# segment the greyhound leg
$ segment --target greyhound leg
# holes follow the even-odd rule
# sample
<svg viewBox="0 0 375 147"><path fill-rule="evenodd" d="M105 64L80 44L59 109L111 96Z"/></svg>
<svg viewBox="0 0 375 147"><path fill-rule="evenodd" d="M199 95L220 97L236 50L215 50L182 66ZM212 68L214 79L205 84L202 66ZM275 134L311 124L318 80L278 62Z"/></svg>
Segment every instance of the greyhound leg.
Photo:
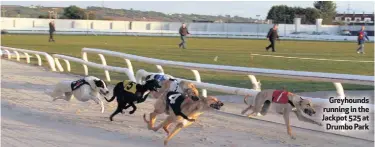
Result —
<svg viewBox="0 0 375 147"><path fill-rule="evenodd" d="M160 97L158 97L158 99L154 105L154 112L150 113L148 125L148 128L149 130L155 127L154 126L156 120L156 116L159 114L161 114L165 112L166 110L166 105L167 105L165 100L169 87L169 85L170 81L164 83L163 87L165 87L165 89L162 93Z"/></svg>
<svg viewBox="0 0 375 147"><path fill-rule="evenodd" d="M318 122L315 121L302 115L299 111L294 111L298 119L298 120L314 124L321 126L322 126L322 123Z"/></svg>
<svg viewBox="0 0 375 147"><path fill-rule="evenodd" d="M70 100L72 97L73 93L71 92L66 92L64 93L65 97L65 100L70 101Z"/></svg>
<svg viewBox="0 0 375 147"><path fill-rule="evenodd" d="M252 105L250 105L240 113L243 115L244 114L252 108Z"/></svg>
<svg viewBox="0 0 375 147"><path fill-rule="evenodd" d="M284 114L283 115L285 123L287 127L287 132L289 136L293 139L296 139L292 134L290 123L289 113L287 109L285 107L284 109Z"/></svg>
<svg viewBox="0 0 375 147"><path fill-rule="evenodd" d="M112 113L114 114L111 114L109 119L111 120L109 121L113 121L113 117L122 111L123 107L124 107L123 104L118 104L118 105L117 109Z"/></svg>
<svg viewBox="0 0 375 147"><path fill-rule="evenodd" d="M252 113L247 116L249 117L254 116L258 116L256 115L260 113L258 112L261 112L264 102L265 102L261 95L258 94L255 99L254 106L251 107L253 107L253 111Z"/></svg>
<svg viewBox="0 0 375 147"><path fill-rule="evenodd" d="M126 109L130 107L131 106L130 103L126 103L125 107L122 109Z"/></svg>
<svg viewBox="0 0 375 147"><path fill-rule="evenodd" d="M148 129L150 129L154 128L155 120L156 122L156 117L159 113L158 114L155 110L154 112L150 113L150 118L148 124Z"/></svg>
<svg viewBox="0 0 375 147"><path fill-rule="evenodd" d="M58 99L65 99L65 96L61 96L53 98L53 101L56 101Z"/></svg>
<svg viewBox="0 0 375 147"><path fill-rule="evenodd" d="M125 110L131 106L127 103L126 103L124 107L121 111L122 114L124 114L123 110L125 109Z"/></svg>
<svg viewBox="0 0 375 147"><path fill-rule="evenodd" d="M101 113L104 113L104 106L103 102L99 99L101 107Z"/></svg>
<svg viewBox="0 0 375 147"><path fill-rule="evenodd" d="M100 104L101 108L101 113L104 113L104 105L102 101L97 97L93 97L90 99L94 100L97 104Z"/></svg>
<svg viewBox="0 0 375 147"><path fill-rule="evenodd" d="M46 91L44 92L54 98L56 98L62 96L63 96L63 92L59 90L61 89L56 86L52 91Z"/></svg>
<svg viewBox="0 0 375 147"><path fill-rule="evenodd" d="M166 125L171 123L171 121L172 123L175 116L168 116L162 123L157 126L151 129L156 132L157 131L164 126L166 126Z"/></svg>
<svg viewBox="0 0 375 147"><path fill-rule="evenodd" d="M185 128L193 124L195 122L186 121L186 120L182 123L184 128ZM169 134L169 130L168 129L170 125L170 124L165 125L167 126L163 126L164 131L167 132L168 136ZM189 118L197 119L197 117L191 117Z"/></svg>
<svg viewBox="0 0 375 147"><path fill-rule="evenodd" d="M131 103L130 101L129 106L130 106L134 109L128 113L130 114L133 114L137 109L137 108L132 101Z"/></svg>
<svg viewBox="0 0 375 147"><path fill-rule="evenodd" d="M168 136L164 141L164 145L168 145L167 144L171 138L175 136L183 127L184 125L181 123L180 123L177 125L176 126L172 132L172 133L168 135Z"/></svg>
<svg viewBox="0 0 375 147"><path fill-rule="evenodd" d="M163 125L163 129L167 134L168 136L169 134L170 133L168 129L172 122L169 122L169 123L164 126Z"/></svg>

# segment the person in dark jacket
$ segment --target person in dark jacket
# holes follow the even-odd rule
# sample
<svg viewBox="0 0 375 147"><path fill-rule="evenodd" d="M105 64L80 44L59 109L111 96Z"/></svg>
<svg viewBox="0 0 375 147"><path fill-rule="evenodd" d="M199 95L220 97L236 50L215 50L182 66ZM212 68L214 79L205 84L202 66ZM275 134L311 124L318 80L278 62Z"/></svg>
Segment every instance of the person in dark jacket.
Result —
<svg viewBox="0 0 375 147"><path fill-rule="evenodd" d="M357 50L358 55L359 53L364 54L364 46L365 40L366 38L369 42L369 39L367 35L367 32L365 30L365 26L362 26L361 30L358 32L358 39L357 39L359 47Z"/></svg>
<svg viewBox="0 0 375 147"><path fill-rule="evenodd" d="M179 48L183 47L183 49L186 49L185 43L186 45L185 40L187 35L191 33L188 32L188 30L185 23L183 23L179 30L180 37L181 39L181 43L179 44Z"/></svg>
<svg viewBox="0 0 375 147"><path fill-rule="evenodd" d="M55 41L53 38L53 34L55 31L55 26L54 21L51 21L49 24L49 33L50 37L49 38L49 42L53 41L54 43Z"/></svg>
<svg viewBox="0 0 375 147"><path fill-rule="evenodd" d="M269 40L271 44L268 46L267 45L266 49L268 52L269 48L272 48L272 52L275 52L275 43L276 39L279 39L279 36L277 30L278 30L278 26L276 23L273 27L273 28L270 29L267 35L267 37Z"/></svg>

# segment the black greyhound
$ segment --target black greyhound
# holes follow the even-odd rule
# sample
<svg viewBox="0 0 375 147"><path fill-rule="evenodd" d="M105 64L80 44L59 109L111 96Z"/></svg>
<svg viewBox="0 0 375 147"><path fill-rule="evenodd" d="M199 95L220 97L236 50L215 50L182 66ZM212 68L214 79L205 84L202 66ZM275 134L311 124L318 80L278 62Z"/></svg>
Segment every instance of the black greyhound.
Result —
<svg viewBox="0 0 375 147"><path fill-rule="evenodd" d="M116 96L117 98L118 107L117 108L110 117L110 121L113 121L113 117L119 113L123 113L123 109L126 109L130 107L130 106L134 109L128 113L133 114L136 110L137 108L134 103L134 102L141 103L145 101L151 91L157 91L157 88L161 88L158 81L156 80L152 80L146 81L145 85L138 84L132 81L126 81L128 80L121 82L117 83L113 90L113 95L109 101L106 97L104 97L107 102L109 102L113 101Z"/></svg>

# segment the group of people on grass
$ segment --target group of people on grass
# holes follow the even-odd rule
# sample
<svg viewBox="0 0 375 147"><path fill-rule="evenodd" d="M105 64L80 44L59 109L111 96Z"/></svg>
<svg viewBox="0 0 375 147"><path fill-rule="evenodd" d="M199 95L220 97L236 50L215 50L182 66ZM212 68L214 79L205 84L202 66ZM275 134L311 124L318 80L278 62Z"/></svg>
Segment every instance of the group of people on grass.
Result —
<svg viewBox="0 0 375 147"><path fill-rule="evenodd" d="M271 47L273 53L274 51L275 53L275 41L278 40L279 40L278 29L278 24L275 24L269 31L267 35L268 36L266 36L270 43L270 45L265 48L267 52ZM369 39L365 30L365 26L362 26L360 31L358 33L357 37L357 42L359 46L358 50L357 48L357 53L360 54L364 54L364 45L366 40L369 41ZM181 48L186 49L186 36L190 34L185 23L183 23L179 30L179 31L181 42L178 46ZM54 21L51 21L49 24L49 33L50 37L49 38L49 42L51 42L51 41L55 42L54 38L53 37L53 33L55 32L55 28Z"/></svg>

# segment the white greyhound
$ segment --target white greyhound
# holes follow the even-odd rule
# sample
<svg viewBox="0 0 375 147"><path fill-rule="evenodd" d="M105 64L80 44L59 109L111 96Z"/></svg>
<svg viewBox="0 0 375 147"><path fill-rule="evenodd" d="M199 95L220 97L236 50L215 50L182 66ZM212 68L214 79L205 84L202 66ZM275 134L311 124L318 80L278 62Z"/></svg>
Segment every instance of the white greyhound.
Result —
<svg viewBox="0 0 375 147"><path fill-rule="evenodd" d="M73 95L78 101L85 102L91 99L95 101L96 103L101 105L101 112L104 113L104 105L102 101L100 100L99 95L100 94L104 96L108 95L109 91L107 87L107 84L102 80L96 77L93 76L89 76L75 81L69 80L60 81L55 87L53 91L51 92L45 92L52 97L53 97L53 101L54 101L58 99L63 99L67 101L71 101L70 100Z"/></svg>

